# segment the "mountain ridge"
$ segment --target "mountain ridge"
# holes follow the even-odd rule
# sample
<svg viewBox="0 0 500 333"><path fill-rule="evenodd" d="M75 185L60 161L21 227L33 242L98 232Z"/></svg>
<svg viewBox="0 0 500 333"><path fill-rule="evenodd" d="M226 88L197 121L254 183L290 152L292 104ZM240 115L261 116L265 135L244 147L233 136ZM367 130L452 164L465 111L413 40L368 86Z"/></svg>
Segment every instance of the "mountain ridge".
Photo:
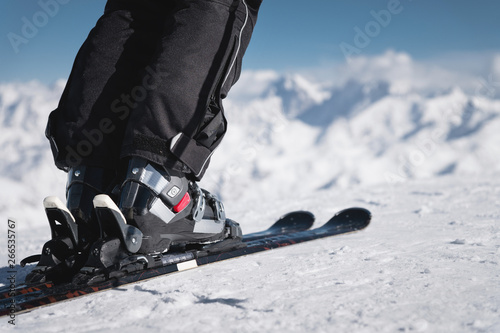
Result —
<svg viewBox="0 0 500 333"><path fill-rule="evenodd" d="M390 52L337 68L338 80L325 83L297 73L281 74L274 71L245 71L225 102L225 109L229 124L226 138L212 158L211 166L201 184L229 201L246 199L249 187L261 192L263 197L293 193L299 188L305 192L368 184L383 184L450 175L494 174L500 172L499 151L496 144L500 138L496 128L500 128L500 102L497 98L497 88L492 82L485 90L480 76L473 80L469 74L454 73L413 61L408 55ZM36 82L0 84L0 145L3 158L0 163L0 184L9 189L18 185L17 190L5 191L0 198L5 206L17 206L17 202L36 202L48 195L64 196L65 175L54 167L48 143L43 135L48 114L55 108L64 87L64 79L49 86ZM465 83L448 78L466 77ZM424 83L424 73L432 73ZM361 70L365 70L365 76L357 76Z"/></svg>

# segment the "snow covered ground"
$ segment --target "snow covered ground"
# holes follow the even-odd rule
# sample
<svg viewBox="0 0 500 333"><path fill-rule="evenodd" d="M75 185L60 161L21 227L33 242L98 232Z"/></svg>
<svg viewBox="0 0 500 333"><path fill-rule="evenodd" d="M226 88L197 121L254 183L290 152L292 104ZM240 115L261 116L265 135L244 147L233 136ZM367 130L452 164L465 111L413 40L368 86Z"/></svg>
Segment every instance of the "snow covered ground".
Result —
<svg viewBox="0 0 500 333"><path fill-rule="evenodd" d="M135 331L171 332L260 332L281 331L304 332L500 332L500 153L498 144L500 137L500 56L494 56L484 73L462 71L416 62L407 55L390 52L376 57L361 57L350 64L332 69L336 80L322 81L298 74L284 75L271 71L245 72L226 105L230 126L226 139L215 155L203 185L223 198L230 217L242 223L245 232L251 232L267 227L274 219L291 210L309 210L316 214L318 226L341 208L361 206L373 211L373 224L361 232L293 246L216 264L74 300L17 316L15 328L9 325L6 318L0 318L1 329L44 332ZM16 220L17 259L39 252L50 234L41 206L42 197L53 194L64 196L64 175L54 169L43 133L46 116L55 105L64 83L60 82L50 87L32 82L0 85L0 175L0 218L6 223L8 216ZM6 283L7 244L5 236L0 241L0 283ZM18 268L18 281L29 270Z"/></svg>
<svg viewBox="0 0 500 333"><path fill-rule="evenodd" d="M344 191L324 190L292 200L281 199L274 203L265 203L251 213L243 204L237 205L234 215L240 216L247 230L256 230L267 226L268 221L282 213L299 208L317 212L318 225L338 209L349 206L362 206L371 210L374 217L371 225L362 232L298 245L211 265L47 307L16 317L16 329L24 331L49 332L63 331L78 332L134 332L138 331L177 332L334 332L500 332L500 271L499 267L500 245L500 183L498 179L478 178L460 179L448 176L440 179L385 186L358 186ZM27 243L41 243L48 236L40 229L19 234L20 254L26 254ZM2 327L9 326L4 317Z"/></svg>

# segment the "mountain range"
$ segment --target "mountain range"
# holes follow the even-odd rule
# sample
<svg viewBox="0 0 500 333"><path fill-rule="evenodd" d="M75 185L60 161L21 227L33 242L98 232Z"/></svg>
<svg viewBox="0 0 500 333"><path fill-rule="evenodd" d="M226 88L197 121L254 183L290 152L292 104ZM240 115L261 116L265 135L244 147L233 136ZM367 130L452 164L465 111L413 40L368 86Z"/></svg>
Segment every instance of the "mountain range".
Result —
<svg viewBox="0 0 500 333"><path fill-rule="evenodd" d="M489 73L479 75L447 69L415 61L407 54L388 51L376 57L361 57L347 64L325 69L332 77L328 80L315 78L307 73L280 73L271 70L245 71L225 102L225 111L230 124L225 139L213 157L202 185L221 196L225 201L250 200L257 195L263 199L281 196L311 193L319 189L340 190L347 187L368 184L388 185L409 180L451 175L497 174L500 170L500 130L500 90L498 65L500 57L493 57ZM38 82L6 83L0 85L0 183L5 191L1 192L0 213L19 214L34 207L39 210L43 197L52 194L64 196L65 174L54 167L48 143L43 135L47 116L56 106L65 82L61 80L47 86Z"/></svg>

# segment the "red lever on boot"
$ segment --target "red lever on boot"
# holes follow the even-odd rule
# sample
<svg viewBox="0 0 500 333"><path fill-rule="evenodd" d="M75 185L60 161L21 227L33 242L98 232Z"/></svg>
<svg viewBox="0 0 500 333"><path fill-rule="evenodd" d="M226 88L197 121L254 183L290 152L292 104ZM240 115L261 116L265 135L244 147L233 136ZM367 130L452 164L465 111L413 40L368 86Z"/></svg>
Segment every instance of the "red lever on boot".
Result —
<svg viewBox="0 0 500 333"><path fill-rule="evenodd" d="M186 192L186 193L179 203L175 206L173 207L173 211L176 213L178 213L182 211L190 202L191 200L188 192Z"/></svg>

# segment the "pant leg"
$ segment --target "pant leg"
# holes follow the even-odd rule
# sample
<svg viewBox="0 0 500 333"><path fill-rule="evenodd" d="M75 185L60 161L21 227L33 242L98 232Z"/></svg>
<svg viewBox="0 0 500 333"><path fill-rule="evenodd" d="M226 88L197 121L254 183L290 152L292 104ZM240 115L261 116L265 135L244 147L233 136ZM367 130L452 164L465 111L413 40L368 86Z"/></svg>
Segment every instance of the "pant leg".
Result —
<svg viewBox="0 0 500 333"><path fill-rule="evenodd" d="M209 159L215 149L219 144L226 130L226 121L223 113L221 101L239 77L243 55L248 45L262 0L181 0L175 2L177 6L173 14L174 25L166 24L157 50L145 72L141 85L134 88L135 92L131 91L126 100L122 100L114 105L114 112L130 115L123 142L122 157L140 156L159 164L176 168L188 173L192 179L200 179L207 168Z"/></svg>
<svg viewBox="0 0 500 333"><path fill-rule="evenodd" d="M108 168L115 168L120 156L120 150L128 117L112 111L112 105L120 100L142 81L144 70L156 51L157 43L165 26L169 24L170 11L173 7L170 1L158 0L108 0L105 11L92 30L76 56L72 70L57 109L50 114L46 134L50 141L56 164L59 168L67 170L80 164Z"/></svg>

